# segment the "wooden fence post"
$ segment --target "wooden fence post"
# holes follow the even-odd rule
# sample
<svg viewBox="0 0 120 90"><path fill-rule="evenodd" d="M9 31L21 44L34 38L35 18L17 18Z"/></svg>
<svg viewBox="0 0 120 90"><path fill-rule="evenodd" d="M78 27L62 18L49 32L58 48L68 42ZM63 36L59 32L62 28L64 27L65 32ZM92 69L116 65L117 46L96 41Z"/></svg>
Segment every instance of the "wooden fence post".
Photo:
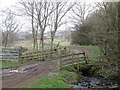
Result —
<svg viewBox="0 0 120 90"><path fill-rule="evenodd" d="M21 51L22 50L18 49L18 62L19 60L22 64L21 54L22 55Z"/></svg>
<svg viewBox="0 0 120 90"><path fill-rule="evenodd" d="M84 51L82 51L84 56L85 63L88 64L87 60L85 59L87 59L86 54Z"/></svg>
<svg viewBox="0 0 120 90"><path fill-rule="evenodd" d="M57 51L58 56L57 65L59 71L61 68L61 50L62 49L58 48L58 53Z"/></svg>

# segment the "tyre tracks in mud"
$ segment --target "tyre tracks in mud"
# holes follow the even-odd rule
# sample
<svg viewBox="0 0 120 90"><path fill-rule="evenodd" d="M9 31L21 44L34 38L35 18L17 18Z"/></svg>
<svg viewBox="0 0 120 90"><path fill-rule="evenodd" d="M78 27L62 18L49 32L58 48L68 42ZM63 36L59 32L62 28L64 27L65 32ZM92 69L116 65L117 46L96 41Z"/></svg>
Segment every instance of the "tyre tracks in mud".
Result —
<svg viewBox="0 0 120 90"><path fill-rule="evenodd" d="M57 62L56 60L52 60L52 61L41 62L35 65L35 64L30 65L26 66L19 67L17 68L3 69L2 72L3 72L2 75L2 88L19 88L23 87L31 82L33 82L33 81L38 79L39 78L43 77L48 76L48 74L57 68ZM18 72L9 72L11 71L15 71L15 70ZM21 70L23 71L20 71Z"/></svg>

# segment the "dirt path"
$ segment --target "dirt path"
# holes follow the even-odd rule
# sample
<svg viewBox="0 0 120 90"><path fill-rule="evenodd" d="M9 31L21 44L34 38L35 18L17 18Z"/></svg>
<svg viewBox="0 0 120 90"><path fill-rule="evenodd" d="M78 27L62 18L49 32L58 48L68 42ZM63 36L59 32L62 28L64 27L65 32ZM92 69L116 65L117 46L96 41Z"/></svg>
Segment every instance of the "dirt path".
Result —
<svg viewBox="0 0 120 90"><path fill-rule="evenodd" d="M1 71L3 72L2 75L2 87L5 88L18 88L24 86L22 85L26 85L30 83L28 82L33 82L33 80L37 80L39 78L43 77L48 76L51 71L55 69L56 69L57 62L54 60L53 61L41 62L37 64L33 64L29 65L16 68L4 69Z"/></svg>

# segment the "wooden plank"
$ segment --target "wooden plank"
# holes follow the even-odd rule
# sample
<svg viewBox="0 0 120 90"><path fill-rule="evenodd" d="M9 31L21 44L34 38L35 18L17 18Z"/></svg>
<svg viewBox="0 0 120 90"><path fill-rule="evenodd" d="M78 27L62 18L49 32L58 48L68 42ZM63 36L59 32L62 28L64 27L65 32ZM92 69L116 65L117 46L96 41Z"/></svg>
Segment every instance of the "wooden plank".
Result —
<svg viewBox="0 0 120 90"><path fill-rule="evenodd" d="M2 47L0 46L1 49L14 49L16 47Z"/></svg>
<svg viewBox="0 0 120 90"><path fill-rule="evenodd" d="M3 59L1 60L0 61L15 61L16 62L17 61L18 63L19 59Z"/></svg>
<svg viewBox="0 0 120 90"><path fill-rule="evenodd" d="M26 54L22 54L21 57L29 56L33 55L32 56L45 55L51 54L51 52L48 52L44 53L39 53L29 54L29 53L25 55ZM57 52L53 52L52 54L55 53Z"/></svg>
<svg viewBox="0 0 120 90"><path fill-rule="evenodd" d="M5 54L0 54L0 56L12 56L10 55L15 56L19 56L18 52L17 54L15 53L9 54L11 53L3 53Z"/></svg>
<svg viewBox="0 0 120 90"><path fill-rule="evenodd" d="M49 56L35 56L37 57L33 56L28 56L30 57L21 57L21 59L27 59L25 60L30 59L39 59L43 58L43 59Z"/></svg>
<svg viewBox="0 0 120 90"><path fill-rule="evenodd" d="M0 58L1 59L16 59L17 58L18 59L20 57L4 57Z"/></svg>
<svg viewBox="0 0 120 90"><path fill-rule="evenodd" d="M2 53L19 53L19 51L2 51Z"/></svg>
<svg viewBox="0 0 120 90"><path fill-rule="evenodd" d="M30 54L34 55L39 54L43 54L41 53L43 52L37 52L33 53L35 52L31 53L27 52L26 53L22 53L22 55L32 55ZM54 51L50 52L48 52L42 53L45 54L56 53L55 51Z"/></svg>
<svg viewBox="0 0 120 90"><path fill-rule="evenodd" d="M34 53L43 52L47 52L52 50L48 49L46 50L42 50L44 51L38 50L34 50L25 52L22 54L30 53Z"/></svg>

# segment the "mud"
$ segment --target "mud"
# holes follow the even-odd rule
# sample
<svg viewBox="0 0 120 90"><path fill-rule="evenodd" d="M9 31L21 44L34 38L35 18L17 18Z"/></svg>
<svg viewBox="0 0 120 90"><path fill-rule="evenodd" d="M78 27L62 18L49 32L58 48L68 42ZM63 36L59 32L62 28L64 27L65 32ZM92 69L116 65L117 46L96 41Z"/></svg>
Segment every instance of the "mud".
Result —
<svg viewBox="0 0 120 90"><path fill-rule="evenodd" d="M19 88L23 87L31 82L33 82L33 81L38 79L39 78L43 77L48 76L51 71L52 73L52 70L58 69L56 68L57 66L57 61L55 60L52 61L42 62L35 64L28 65L20 67L15 68L3 69L2 72L2 88Z"/></svg>

